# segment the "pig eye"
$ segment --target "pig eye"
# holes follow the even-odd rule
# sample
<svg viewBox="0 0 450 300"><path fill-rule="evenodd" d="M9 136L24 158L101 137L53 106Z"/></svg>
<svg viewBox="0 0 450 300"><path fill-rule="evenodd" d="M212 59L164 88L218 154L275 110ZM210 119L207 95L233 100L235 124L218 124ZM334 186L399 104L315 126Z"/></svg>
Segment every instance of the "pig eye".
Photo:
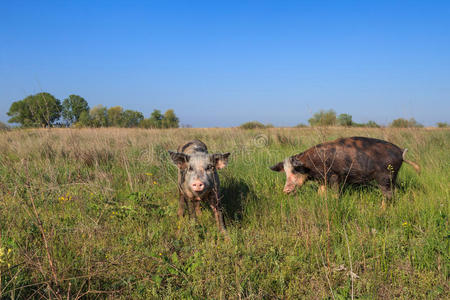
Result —
<svg viewBox="0 0 450 300"><path fill-rule="evenodd" d="M206 167L206 171L207 169L208 171L213 169L213 165L209 165Z"/></svg>
<svg viewBox="0 0 450 300"><path fill-rule="evenodd" d="M193 171L193 167L191 166L189 166L188 171Z"/></svg>

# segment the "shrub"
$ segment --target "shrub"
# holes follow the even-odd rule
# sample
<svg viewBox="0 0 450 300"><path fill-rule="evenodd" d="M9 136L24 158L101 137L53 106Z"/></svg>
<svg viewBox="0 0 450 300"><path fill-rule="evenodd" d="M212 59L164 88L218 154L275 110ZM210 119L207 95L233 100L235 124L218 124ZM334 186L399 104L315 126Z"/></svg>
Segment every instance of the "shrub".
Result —
<svg viewBox="0 0 450 300"><path fill-rule="evenodd" d="M445 128L449 127L449 124L445 122L438 122L437 125L438 128Z"/></svg>
<svg viewBox="0 0 450 300"><path fill-rule="evenodd" d="M338 122L340 126L351 126L353 125L352 116L348 114L340 114L337 119Z"/></svg>
<svg viewBox="0 0 450 300"><path fill-rule="evenodd" d="M313 117L308 120L311 126L331 126L336 125L337 120L336 117L336 112L331 109L327 111L321 110L317 113L314 114Z"/></svg>
<svg viewBox="0 0 450 300"><path fill-rule="evenodd" d="M266 126L260 122L256 121L249 121L251 122L247 122L240 125L239 128L244 129L261 129L266 128Z"/></svg>
<svg viewBox="0 0 450 300"><path fill-rule="evenodd" d="M410 118L409 120L401 118L399 118L392 121L392 123L388 126L395 128L411 128L416 127L414 128L423 127L423 125L417 122L414 118Z"/></svg>

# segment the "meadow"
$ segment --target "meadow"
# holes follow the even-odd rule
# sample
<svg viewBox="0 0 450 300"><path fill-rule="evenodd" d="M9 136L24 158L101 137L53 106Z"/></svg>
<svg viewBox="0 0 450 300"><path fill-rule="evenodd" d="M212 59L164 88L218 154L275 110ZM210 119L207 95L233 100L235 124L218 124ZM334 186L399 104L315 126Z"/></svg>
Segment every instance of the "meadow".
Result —
<svg viewBox="0 0 450 300"><path fill-rule="evenodd" d="M299 299L444 299L449 297L449 269L450 129L336 128L212 129L39 129L0 131L0 299L104 299ZM407 157L421 166L422 172L418 175L411 166L403 164L394 198L382 209L382 194L376 186L346 187L338 195L330 190L323 196L318 195L316 183L310 182L292 195L282 194L285 176L267 168L288 156L298 153L320 142L354 135L380 138L409 149ZM210 152L231 152L229 166L219 172L229 240L219 233L209 208L205 207L199 220L177 217L176 167L170 162L167 151L195 137L208 145Z"/></svg>

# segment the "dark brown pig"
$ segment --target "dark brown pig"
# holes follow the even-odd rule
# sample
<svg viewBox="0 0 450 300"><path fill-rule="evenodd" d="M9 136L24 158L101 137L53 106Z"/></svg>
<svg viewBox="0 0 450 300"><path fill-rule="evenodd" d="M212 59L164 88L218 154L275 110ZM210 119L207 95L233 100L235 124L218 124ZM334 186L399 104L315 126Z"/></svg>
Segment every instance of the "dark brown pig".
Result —
<svg viewBox="0 0 450 300"><path fill-rule="evenodd" d="M287 158L282 162L270 167L274 171L284 171L286 174L286 183L284 189L284 193L290 193L295 190L296 186L301 186L309 179L317 181L320 183L319 192L323 192L326 184L336 187L343 184L365 184L375 179L384 196L389 199L392 197L392 189L395 183L398 172L403 162L411 164L418 173L420 169L416 163L406 160L405 156L407 149L402 149L395 145L386 141L372 138L362 137L351 137L349 138L342 138L317 145L299 154Z"/></svg>
<svg viewBox="0 0 450 300"><path fill-rule="evenodd" d="M202 142L198 140L193 140L179 147L177 152L169 151L170 156L174 163L178 168L179 207L178 212L179 217L183 216L187 205L189 215L192 215L191 206L194 206L194 216L201 214L200 206L200 202L204 201L208 203L214 213L217 224L220 231L225 231L225 227L222 212L222 207L220 202L219 191L220 184L217 170L226 167L230 153L220 154L209 154L207 150L207 146Z"/></svg>

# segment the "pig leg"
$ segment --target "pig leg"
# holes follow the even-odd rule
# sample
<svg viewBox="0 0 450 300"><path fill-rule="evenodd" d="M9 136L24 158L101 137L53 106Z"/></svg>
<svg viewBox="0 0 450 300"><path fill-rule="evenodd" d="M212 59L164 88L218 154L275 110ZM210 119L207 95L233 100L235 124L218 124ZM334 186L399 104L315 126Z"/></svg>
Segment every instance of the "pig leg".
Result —
<svg viewBox="0 0 450 300"><path fill-rule="evenodd" d="M215 197L211 197L210 200L210 206L214 214L216 221L218 227L221 232L226 232L224 222L224 220L221 208L219 205L219 201Z"/></svg>
<svg viewBox="0 0 450 300"><path fill-rule="evenodd" d="M195 200L193 199L187 199L186 202L189 218L192 218L192 216L196 216L194 214L194 204Z"/></svg>
<svg viewBox="0 0 450 300"><path fill-rule="evenodd" d="M194 200L194 207L195 217L197 217L201 216L202 212L201 213L200 200Z"/></svg>
<svg viewBox="0 0 450 300"><path fill-rule="evenodd" d="M183 217L185 211L186 205L186 201L185 197L181 194L180 193L179 200L179 206L177 214L180 218Z"/></svg>
<svg viewBox="0 0 450 300"><path fill-rule="evenodd" d="M329 183L333 191L333 193L338 194L339 192L339 176L335 174L333 174L329 179Z"/></svg>
<svg viewBox="0 0 450 300"><path fill-rule="evenodd" d="M392 187L394 183L391 174L389 174L376 179L383 195L386 199L390 200L392 197L393 196Z"/></svg>
<svg viewBox="0 0 450 300"><path fill-rule="evenodd" d="M389 200L392 199L393 194L391 186L380 185L380 188L384 197Z"/></svg>

